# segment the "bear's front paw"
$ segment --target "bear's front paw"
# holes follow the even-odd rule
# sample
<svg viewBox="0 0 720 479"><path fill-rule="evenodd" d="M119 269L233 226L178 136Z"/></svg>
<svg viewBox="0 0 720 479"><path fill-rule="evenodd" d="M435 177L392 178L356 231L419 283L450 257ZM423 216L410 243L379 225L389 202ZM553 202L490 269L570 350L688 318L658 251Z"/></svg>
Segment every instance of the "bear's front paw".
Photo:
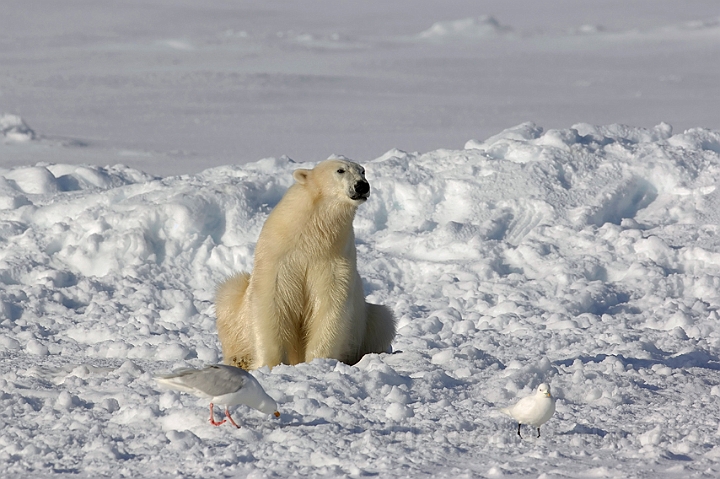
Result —
<svg viewBox="0 0 720 479"><path fill-rule="evenodd" d="M238 368L243 369L249 371L251 362L248 356L237 357L239 356L232 356L229 360L229 364Z"/></svg>

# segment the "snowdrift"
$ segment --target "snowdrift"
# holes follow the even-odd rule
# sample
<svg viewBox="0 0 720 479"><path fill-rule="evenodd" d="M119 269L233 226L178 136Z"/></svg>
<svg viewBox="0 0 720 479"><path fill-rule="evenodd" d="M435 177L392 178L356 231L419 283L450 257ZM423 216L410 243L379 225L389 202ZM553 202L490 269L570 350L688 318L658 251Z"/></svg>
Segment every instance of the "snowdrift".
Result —
<svg viewBox="0 0 720 479"><path fill-rule="evenodd" d="M574 125L571 129L546 131L528 122L483 141L470 140L463 150L440 150L422 154L394 150L365 164L373 191L356 218L359 269L370 301L390 305L400 321L393 354L369 355L353 367L329 359L256 371L255 375L278 403L283 417L276 419L239 407L242 430L208 426L205 403L182 393L158 390L151 376L184 366L196 367L220 360L212 302L215 284L231 272L252 268L253 248L263 222L291 182L293 169L312 166L281 158L210 169L196 175L159 178L122 166L101 167L43 164L0 171L0 469L5 477L63 473L81 477L113 476L378 475L382 477L441 477L571 475L622 477L638 474L718 474L720 303L720 132L696 128L676 135L666 123L649 130L618 125ZM543 427L543 438L518 440L513 422L496 412L543 382L550 383L558 399L557 414ZM16 121L7 130L24 131Z"/></svg>

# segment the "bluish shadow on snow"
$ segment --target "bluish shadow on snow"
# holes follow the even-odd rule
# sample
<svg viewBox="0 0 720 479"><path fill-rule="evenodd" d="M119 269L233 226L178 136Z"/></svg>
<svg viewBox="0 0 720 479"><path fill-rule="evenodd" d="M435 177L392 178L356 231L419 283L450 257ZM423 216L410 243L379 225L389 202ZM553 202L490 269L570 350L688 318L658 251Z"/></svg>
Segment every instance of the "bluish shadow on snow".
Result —
<svg viewBox="0 0 720 479"><path fill-rule="evenodd" d="M641 389L645 389L654 392L659 391L661 388L657 386L650 384L647 383L643 381L632 381L632 383L636 386Z"/></svg>
<svg viewBox="0 0 720 479"><path fill-rule="evenodd" d="M558 433L558 435L571 435L580 434L595 435L600 437L604 437L609 433L602 429L594 427L587 426L582 424L575 424L571 430Z"/></svg>
<svg viewBox="0 0 720 479"><path fill-rule="evenodd" d="M682 461L690 461L694 460L689 456L684 454L675 454L669 451L665 451L661 456L662 457L669 460Z"/></svg>
<svg viewBox="0 0 720 479"><path fill-rule="evenodd" d="M662 357L654 359L628 358L622 355L616 355L600 354L593 356L583 356L552 362L556 365L571 366L575 360L579 360L585 363L600 363L610 356L619 359L625 366L630 365L637 369L646 369L658 364L674 369L695 367L713 370L720 371L720 358L712 356L704 351L696 351L675 355L659 350L655 350L654 355Z"/></svg>
<svg viewBox="0 0 720 479"><path fill-rule="evenodd" d="M301 427L305 426L309 427L313 427L325 425L329 425L334 424L323 418L319 418L319 417L309 421L304 421L303 416L293 411L287 412L283 410L282 416L285 417L290 416L290 422L285 422L285 419L280 425L281 428L294 427Z"/></svg>
<svg viewBox="0 0 720 479"><path fill-rule="evenodd" d="M623 219L627 218L631 219L635 217L639 211L647 207L657 198L658 194L657 190L651 183L644 179L640 178L634 178L623 185L621 184L614 192L610 193L605 201L600 205L599 209L588 218L587 223L601 226L606 223L610 223L620 225Z"/></svg>

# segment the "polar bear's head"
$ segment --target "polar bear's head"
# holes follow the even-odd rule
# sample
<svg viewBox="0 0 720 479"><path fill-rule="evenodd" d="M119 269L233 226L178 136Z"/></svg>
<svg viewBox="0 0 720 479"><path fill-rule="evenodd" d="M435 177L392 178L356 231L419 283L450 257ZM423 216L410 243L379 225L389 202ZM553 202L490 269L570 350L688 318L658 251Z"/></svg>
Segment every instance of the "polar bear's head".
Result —
<svg viewBox="0 0 720 479"><path fill-rule="evenodd" d="M333 160L323 161L311 170L299 169L294 171L293 176L296 182L312 189L319 195L331 197L358 205L368 199L370 192L370 187L365 177L365 169L360 165L354 162L346 160Z"/></svg>

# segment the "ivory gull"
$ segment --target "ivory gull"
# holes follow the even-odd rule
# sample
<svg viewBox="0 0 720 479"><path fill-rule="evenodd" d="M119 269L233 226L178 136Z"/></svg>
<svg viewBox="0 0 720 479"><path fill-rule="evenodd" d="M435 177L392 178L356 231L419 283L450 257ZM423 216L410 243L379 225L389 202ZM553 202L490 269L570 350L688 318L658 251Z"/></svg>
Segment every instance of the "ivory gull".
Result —
<svg viewBox="0 0 720 479"><path fill-rule="evenodd" d="M550 388L548 384L542 382L539 386L535 394L531 396L525 397L512 406L500 410L502 412L514 418L518 423L518 429L517 433L521 438L520 429L522 424L530 425L536 428L538 433L537 437L540 438L540 426L549 420L555 412L555 401L550 392Z"/></svg>

